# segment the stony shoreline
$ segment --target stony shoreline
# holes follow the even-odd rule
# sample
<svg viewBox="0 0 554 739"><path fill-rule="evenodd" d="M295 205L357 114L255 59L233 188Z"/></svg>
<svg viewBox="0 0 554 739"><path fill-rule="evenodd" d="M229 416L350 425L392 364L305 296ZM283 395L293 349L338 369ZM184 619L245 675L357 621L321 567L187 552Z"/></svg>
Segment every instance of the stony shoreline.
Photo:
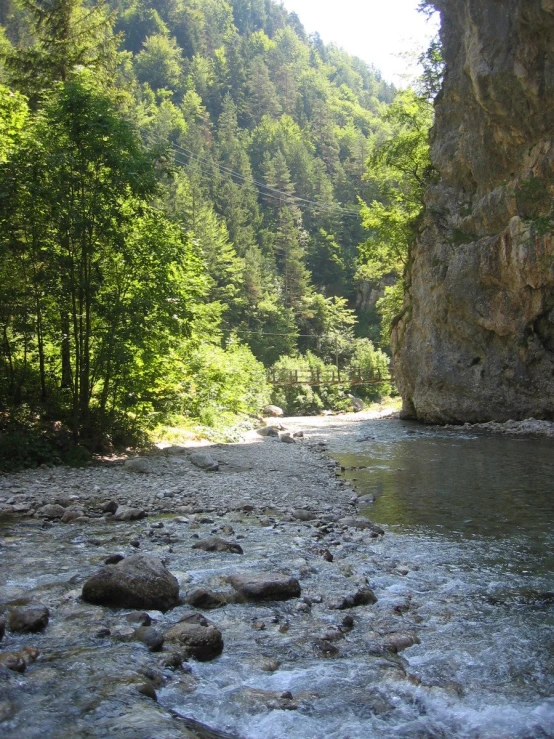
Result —
<svg viewBox="0 0 554 739"><path fill-rule="evenodd" d="M32 470L0 477L0 593L0 614L6 634L0 641L0 733L4 736L64 736L71 724L71 737L148 737L227 736L177 718L175 693L194 696L198 684L197 667L208 653L211 680L222 670L241 671L243 662L263 676L300 662L363 657L378 678L384 670L408 680L407 663L396 654L419 641L415 631L418 621L406 618L409 600L377 597L366 572L385 571L402 581L409 569L378 553L384 531L359 515L353 490L336 476L335 463L327 457L324 443L299 434L299 420L278 437L249 433L243 443L197 447L170 447L140 458L102 462L83 469L56 468ZM244 711L304 710L311 699L280 691L239 689ZM160 610L152 610L152 600L139 601L146 591L168 584L181 590L177 599ZM64 696L75 682L81 692L70 707ZM113 590L117 577L123 582L124 595ZM102 594L102 578L109 580L109 595Z"/></svg>

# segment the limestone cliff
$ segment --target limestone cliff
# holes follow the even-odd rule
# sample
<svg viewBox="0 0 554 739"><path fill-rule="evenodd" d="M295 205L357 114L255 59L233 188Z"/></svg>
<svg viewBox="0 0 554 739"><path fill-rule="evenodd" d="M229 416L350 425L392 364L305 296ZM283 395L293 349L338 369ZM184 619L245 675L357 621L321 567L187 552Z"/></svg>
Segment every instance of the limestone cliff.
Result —
<svg viewBox="0 0 554 739"><path fill-rule="evenodd" d="M554 173L554 0L433 0L442 17L442 36L446 66L444 84L436 105L436 120L432 135L432 158L441 180L427 192L425 222L407 274L408 291L403 315L393 333L394 368L404 403L404 415L430 422L451 422L520 419L525 417L554 418Z"/></svg>

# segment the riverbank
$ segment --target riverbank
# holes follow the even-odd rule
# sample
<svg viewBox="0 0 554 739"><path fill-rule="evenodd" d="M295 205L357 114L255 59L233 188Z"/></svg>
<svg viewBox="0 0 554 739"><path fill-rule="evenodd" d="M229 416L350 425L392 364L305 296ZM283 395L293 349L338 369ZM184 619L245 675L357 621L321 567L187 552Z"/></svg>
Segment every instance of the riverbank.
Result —
<svg viewBox="0 0 554 739"><path fill-rule="evenodd" d="M101 462L83 469L60 468L29 470L0 478L0 575L1 609L9 626L0 645L0 734L7 737L153 737L258 736L258 721L274 723L274 736L281 736L279 726L291 712L322 712L315 724L322 732L330 719L328 703L332 688L314 690L307 677L303 688L290 689L292 676L301 664L311 670L330 659L362 664L366 682L378 685L385 677L410 683L407 662L397 654L417 641L417 620L410 620L407 598L380 597L367 572L388 573L400 582L410 569L383 551L383 531L358 515L354 491L335 475L335 464L327 458L324 443L299 434L301 421L294 419L289 434L273 437L248 432L243 443L194 447L169 447L146 457ZM132 610L87 603L82 598L83 583L108 562L138 554L162 560L179 584L179 604L165 613L145 607L141 622L132 621ZM186 649L167 638L168 631L190 612L204 614L221 634L224 645L221 657L204 662L190 659ZM244 597L230 584L235 577L294 580L301 589L280 600ZM42 623L32 634L17 629L12 615L15 608L22 614L41 607ZM390 701L377 689L360 696L377 716L392 709ZM234 707L236 722L229 721L229 700ZM210 734L195 721L217 727ZM224 721L218 701L227 702ZM143 625L154 631L146 640Z"/></svg>

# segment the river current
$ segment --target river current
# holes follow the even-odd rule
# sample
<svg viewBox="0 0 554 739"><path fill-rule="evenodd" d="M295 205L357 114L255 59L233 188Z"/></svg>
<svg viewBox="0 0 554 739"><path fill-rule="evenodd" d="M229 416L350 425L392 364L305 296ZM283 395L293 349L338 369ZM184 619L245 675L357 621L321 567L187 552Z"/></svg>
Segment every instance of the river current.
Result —
<svg viewBox="0 0 554 739"><path fill-rule="evenodd" d="M400 561L415 563L397 593L404 591L423 604L417 612L425 618L420 643L405 652L411 670L426 684L452 687L450 698L424 690L415 691L414 700L422 703L422 715L412 726L399 723L389 736L489 737L493 739L554 737L554 442L547 439L511 438L429 427L388 419L352 425L340 424L319 431L328 442L330 455L344 468L343 475L361 493L375 498L362 512L388 530L382 546ZM386 575L376 583L388 588ZM364 736L363 730L343 736Z"/></svg>

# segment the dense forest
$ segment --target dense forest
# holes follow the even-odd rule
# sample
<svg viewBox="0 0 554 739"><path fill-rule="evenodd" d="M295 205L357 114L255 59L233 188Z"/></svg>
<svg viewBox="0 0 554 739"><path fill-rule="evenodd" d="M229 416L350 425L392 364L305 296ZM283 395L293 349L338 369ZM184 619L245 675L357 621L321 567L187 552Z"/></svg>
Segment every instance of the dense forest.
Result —
<svg viewBox="0 0 554 739"><path fill-rule="evenodd" d="M423 190L432 177L426 140L433 113L425 93L399 92L364 62L306 33L297 16L270 0L127 0L90 4L75 0L0 0L0 398L4 423L3 445L19 446L21 439L8 425L16 420L20 429L42 423L33 454L51 456L51 437L61 430L87 450L136 439L138 431L191 418L212 427L234 413L256 413L269 398L266 369L344 367L388 369L387 335L402 304L402 276L422 208ZM291 412L347 407L346 387L304 387L274 392L272 399ZM365 391L368 396L391 391L386 383Z"/></svg>

